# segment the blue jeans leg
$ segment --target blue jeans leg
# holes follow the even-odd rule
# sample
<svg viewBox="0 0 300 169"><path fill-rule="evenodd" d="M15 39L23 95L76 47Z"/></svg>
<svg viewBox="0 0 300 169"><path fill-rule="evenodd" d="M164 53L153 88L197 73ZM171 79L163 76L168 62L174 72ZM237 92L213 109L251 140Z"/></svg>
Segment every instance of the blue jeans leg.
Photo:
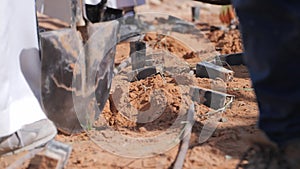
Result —
<svg viewBox="0 0 300 169"><path fill-rule="evenodd" d="M259 122L259 128L263 130L271 139L279 144L283 144L288 141L300 138L300 2L296 0L234 0L233 2L241 25L241 29L245 52L245 59L249 69L253 85L255 90L260 111Z"/></svg>

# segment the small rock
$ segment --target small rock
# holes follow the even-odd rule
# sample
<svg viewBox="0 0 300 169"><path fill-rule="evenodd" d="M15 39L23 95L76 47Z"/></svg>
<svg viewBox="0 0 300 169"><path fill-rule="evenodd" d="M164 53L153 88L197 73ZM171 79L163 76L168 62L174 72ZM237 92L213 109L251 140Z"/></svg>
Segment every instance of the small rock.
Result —
<svg viewBox="0 0 300 169"><path fill-rule="evenodd" d="M147 132L147 129L144 127L140 127L139 130L141 132Z"/></svg>
<svg viewBox="0 0 300 169"><path fill-rule="evenodd" d="M246 104L246 103L242 101L241 100L238 104L239 107L247 105Z"/></svg>
<svg viewBox="0 0 300 169"><path fill-rule="evenodd" d="M223 123L228 121L228 119L224 117L222 117L219 121L219 122L223 122Z"/></svg>
<svg viewBox="0 0 300 169"><path fill-rule="evenodd" d="M38 154L34 156L30 161L29 168L33 168L31 169L38 168L42 169L45 168L50 169L54 169L58 168L59 162L59 160L48 156L44 154Z"/></svg>
<svg viewBox="0 0 300 169"><path fill-rule="evenodd" d="M229 155L225 155L225 159L227 160L231 160L232 158L233 157Z"/></svg>

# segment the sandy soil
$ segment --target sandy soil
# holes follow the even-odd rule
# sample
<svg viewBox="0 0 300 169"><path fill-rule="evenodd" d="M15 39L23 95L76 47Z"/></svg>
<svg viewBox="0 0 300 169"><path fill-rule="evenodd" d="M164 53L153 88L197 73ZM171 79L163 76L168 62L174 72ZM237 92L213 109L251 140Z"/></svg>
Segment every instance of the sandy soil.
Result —
<svg viewBox="0 0 300 169"><path fill-rule="evenodd" d="M208 169L230 169L234 168L242 154L248 147L247 137L255 137L259 132L256 126L258 111L255 95L252 88L247 68L242 65L229 67L235 72L233 80L229 82L221 82L225 85L227 93L235 96L233 103L222 115L222 120L218 123L218 127L209 140L202 144L198 143L199 134L208 117L204 116L210 109L203 105L196 105L196 120L192 130L192 135L188 152L184 164L185 169L195 168ZM157 74L147 78L137 81L131 83L129 89L130 92L129 97L130 103L138 110L143 111L149 109L149 96L151 92L156 89L160 89L166 97L165 101L167 106L162 113L157 116L150 114L144 114L140 117L154 118L152 122L146 123L140 123L130 120L130 116L123 114L117 110L111 98L107 103L101 117L103 121L106 125L123 134L133 137L150 137L160 133L170 126L176 117L180 116L180 106L183 100L180 94L180 89L174 77L162 74ZM73 149L66 168L70 169L89 168L102 168L113 169L118 168L131 169L150 168L148 169L160 168L170 168L175 159L178 152L178 144L171 149L162 153L152 154L152 156L147 158L129 158L117 155L101 148L90 139L93 138L93 132L89 132L89 135L85 133L69 136L59 133L55 139L64 143L71 145ZM188 1L170 0L164 0L160 5L150 4L137 8L138 11L163 11L189 21L191 20L190 11L191 6L198 5L202 7L200 20L196 22L200 29L203 25L210 26L217 26L221 25L218 19L218 13L219 7L215 6ZM212 41L215 46L216 50L223 54L242 52L240 35L237 29L226 32L218 30L212 32L208 31L204 32L208 39ZM173 53L181 59L188 60L192 58L185 55L190 52L188 49L181 50L185 47L171 39L165 43L170 44L169 52ZM207 88L211 88L217 81L205 78L197 78L194 76L187 79L193 85ZM129 43L123 43L117 46L116 65L122 62L129 54ZM0 159L0 168L5 168L26 153L22 153L17 155L2 157ZM155 37L146 37L145 40L151 47L151 42L156 41ZM122 144L113 141L113 145Z"/></svg>

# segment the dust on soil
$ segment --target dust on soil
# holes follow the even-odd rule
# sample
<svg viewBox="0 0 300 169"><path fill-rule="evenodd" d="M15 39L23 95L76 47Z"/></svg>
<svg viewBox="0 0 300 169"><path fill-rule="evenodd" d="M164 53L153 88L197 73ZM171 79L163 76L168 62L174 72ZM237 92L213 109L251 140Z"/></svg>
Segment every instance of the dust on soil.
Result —
<svg viewBox="0 0 300 169"><path fill-rule="evenodd" d="M201 60L197 53L193 51L184 44L180 42L172 37L152 32L147 32L149 33L144 34L144 37L142 41L148 44L148 47L154 50L159 50L159 49L168 51L182 60L190 64L194 64L200 62ZM119 65L123 60L129 57L130 51L130 43L128 42L124 42L117 45L116 57L115 61L115 65Z"/></svg>
<svg viewBox="0 0 300 169"><path fill-rule="evenodd" d="M215 31L214 31L209 34L208 33L208 37L211 41L211 42L215 43L216 47L216 50L223 54L239 53L243 51L242 46L241 38L239 30L230 30L227 32L221 30L217 30Z"/></svg>
<svg viewBox="0 0 300 169"><path fill-rule="evenodd" d="M148 33L144 36L144 40L148 45L149 43L149 47L153 49L162 49L166 50L183 60L190 64L195 63L197 63L201 61L200 57L193 51L185 45L177 40L169 36L159 34L155 33Z"/></svg>
<svg viewBox="0 0 300 169"><path fill-rule="evenodd" d="M247 148L247 142L246 137L255 137L259 132L256 126L258 111L255 95L252 89L250 78L245 66L244 65L230 67L235 73L232 81L224 83L228 94L233 94L235 98L231 106L223 114L223 121L218 123L218 127L209 140L199 146L198 140L200 132L206 119L202 115L209 111L209 108L203 105L198 105L197 111L198 117L193 127L190 145L184 164L184 168L188 169L193 168L229 169L234 168L242 154ZM110 102L108 102L101 116L103 116L109 125L128 134L132 134L138 137L148 135L145 133L159 131L161 125L162 128L167 127L178 112L178 107L181 99L178 93L178 87L171 77L167 77L163 80L161 75L156 75L139 81L133 82L130 88L130 93L131 103L138 109L142 110L147 108L149 102L148 98L150 91L156 88L161 88L167 96L168 109L160 116L161 120L155 120L151 123L147 124L140 124L130 121L123 115L112 109ZM85 168L105 168L109 169L122 168L130 169L149 168L169 168L174 161L178 152L178 145L166 152L147 158L125 158L108 152L102 149L92 141L86 133L77 135L67 136L60 133L56 136L56 140L63 142L72 146L73 150L66 168L74 169ZM217 50L224 54L233 53L242 51L240 37L238 30L232 30L228 32L221 31L205 32L207 36L215 45ZM159 11L170 12L183 19L190 20L190 7L198 3L164 0L160 6L151 4L137 9L144 11ZM199 23L203 23L216 26L219 25L217 13L218 7L202 4L203 10ZM117 46L116 65L129 56L129 44L123 43ZM182 45L177 44L170 41L170 45L169 52L174 52L181 58L186 60L191 59L185 55L188 50L182 50ZM207 88L211 88L215 80L210 79L193 77L192 80L194 85ZM2 157L0 159L0 168L5 168L24 154ZM148 86L149 90L142 89L142 86ZM150 40L155 42L155 38Z"/></svg>

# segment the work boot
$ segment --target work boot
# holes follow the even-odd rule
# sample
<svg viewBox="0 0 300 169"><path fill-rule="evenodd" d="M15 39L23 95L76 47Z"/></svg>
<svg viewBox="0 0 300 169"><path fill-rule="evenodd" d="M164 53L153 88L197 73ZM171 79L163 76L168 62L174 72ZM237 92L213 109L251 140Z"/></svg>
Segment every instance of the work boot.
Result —
<svg viewBox="0 0 300 169"><path fill-rule="evenodd" d="M284 155L285 153L285 158L289 165L291 169L299 169L300 167L300 140L296 140L294 141L289 142L283 147Z"/></svg>
<svg viewBox="0 0 300 169"><path fill-rule="evenodd" d="M26 125L19 130L14 133L13 134L6 137L1 137L0 140L0 156L3 155L7 155L20 152L26 150L30 150L40 146L44 145L48 142L54 138L57 133L57 129L51 121L47 119L45 119Z"/></svg>
<svg viewBox="0 0 300 169"><path fill-rule="evenodd" d="M266 136L265 135L261 135L261 136L255 138L255 140L251 140L252 144L249 149L245 152L240 161L236 167L236 169L290 169L290 167L286 159L285 158L284 153L280 150L276 144L268 140Z"/></svg>

